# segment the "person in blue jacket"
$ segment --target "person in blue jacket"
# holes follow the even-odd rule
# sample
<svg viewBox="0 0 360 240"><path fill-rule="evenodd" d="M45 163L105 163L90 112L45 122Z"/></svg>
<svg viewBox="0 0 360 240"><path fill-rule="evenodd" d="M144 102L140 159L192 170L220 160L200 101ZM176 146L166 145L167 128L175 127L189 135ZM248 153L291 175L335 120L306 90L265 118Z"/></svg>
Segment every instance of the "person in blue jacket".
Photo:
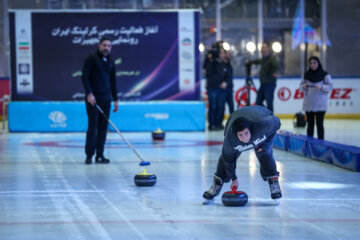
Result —
<svg viewBox="0 0 360 240"><path fill-rule="evenodd" d="M236 110L229 118L226 124L224 134L225 137L222 152L219 158L216 171L214 177L213 184L209 190L205 191L203 195L205 202L211 201L220 193L223 183L232 180L231 188L239 185L236 174L236 162L241 153L250 149L254 149L260 164L260 174L264 181L268 181L272 199L280 199L282 196L278 179L279 173L273 155L273 142L275 135L281 124L279 118L273 115L273 112L262 106L248 106Z"/></svg>

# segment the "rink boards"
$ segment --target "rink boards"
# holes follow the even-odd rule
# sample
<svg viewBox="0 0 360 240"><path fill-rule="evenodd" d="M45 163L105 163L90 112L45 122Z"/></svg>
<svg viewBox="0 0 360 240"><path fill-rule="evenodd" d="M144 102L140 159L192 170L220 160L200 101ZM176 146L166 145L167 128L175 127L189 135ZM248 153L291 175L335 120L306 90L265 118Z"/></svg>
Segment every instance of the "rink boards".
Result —
<svg viewBox="0 0 360 240"><path fill-rule="evenodd" d="M360 148L355 146L351 146L313 138L300 134L295 134L288 131L280 130L276 135L274 142L274 147L287 151L309 158L332 164L349 170L360 172Z"/></svg>
<svg viewBox="0 0 360 240"><path fill-rule="evenodd" d="M159 128L165 131L201 131L205 130L205 103L197 101L178 101L174 102L168 101L155 101L151 102L135 102L119 103L119 112L115 113L111 112L110 119L120 131L153 131ZM9 132L79 132L86 131L87 127L87 119L85 103L81 102L10 102L9 107ZM110 131L114 129L109 125Z"/></svg>

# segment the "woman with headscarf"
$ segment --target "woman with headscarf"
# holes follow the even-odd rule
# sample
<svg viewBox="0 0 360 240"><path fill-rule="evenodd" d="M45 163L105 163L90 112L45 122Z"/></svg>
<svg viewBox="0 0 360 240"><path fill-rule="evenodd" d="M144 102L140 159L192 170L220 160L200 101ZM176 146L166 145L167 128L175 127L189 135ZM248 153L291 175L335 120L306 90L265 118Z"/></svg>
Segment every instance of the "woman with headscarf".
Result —
<svg viewBox="0 0 360 240"><path fill-rule="evenodd" d="M314 132L314 125L316 120L317 131L317 135L318 139L324 139L324 117L328 107L328 94L332 89L332 84L331 77L329 73L323 70L322 66L318 57L313 56L309 58L309 69L305 73L303 78L300 84L300 90L304 92L303 110L306 112L307 126L307 135L313 138Z"/></svg>

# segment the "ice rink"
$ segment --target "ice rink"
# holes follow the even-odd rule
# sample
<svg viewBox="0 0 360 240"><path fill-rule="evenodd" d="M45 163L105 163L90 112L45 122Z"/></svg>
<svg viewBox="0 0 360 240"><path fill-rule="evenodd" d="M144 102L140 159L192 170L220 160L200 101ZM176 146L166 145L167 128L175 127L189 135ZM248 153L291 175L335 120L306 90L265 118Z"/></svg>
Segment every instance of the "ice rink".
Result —
<svg viewBox="0 0 360 240"><path fill-rule="evenodd" d="M33 239L53 240L58 239L103 239L127 239L131 240L142 239L162 240L189 239L209 240L244 239L357 239L360 227L360 173L351 171L279 150L273 150L280 174L280 183L283 195L277 207L271 199L268 184L260 178L258 163L252 150L240 156L237 163L237 173L240 184L239 189L246 192L250 200L244 207L226 207L221 202L221 197L217 197L215 205L202 206L202 193L210 187L222 145L223 132L167 132L165 142L153 142L149 132L123 134L132 143L144 160L152 162L147 168L148 172L156 174L158 183L152 187L136 187L133 180L135 175L143 170L136 156L121 139L117 133L109 133L105 154L112 162L108 165L92 164L84 165L85 156L84 151L85 133L0 133L0 239L8 240ZM360 146L360 120L325 120L325 139L354 146ZM282 129L304 133L306 129L293 129L291 120L282 120ZM229 190L230 182L223 186L222 193Z"/></svg>

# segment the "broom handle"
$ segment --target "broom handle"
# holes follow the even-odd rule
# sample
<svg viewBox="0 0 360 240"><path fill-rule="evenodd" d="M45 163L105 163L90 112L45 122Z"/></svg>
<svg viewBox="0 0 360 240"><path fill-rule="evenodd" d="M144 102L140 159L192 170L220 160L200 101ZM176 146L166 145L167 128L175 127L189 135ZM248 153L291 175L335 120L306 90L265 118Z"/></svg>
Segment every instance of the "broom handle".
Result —
<svg viewBox="0 0 360 240"><path fill-rule="evenodd" d="M109 118L103 111L100 107L100 106L96 104L97 109L100 111L100 112L108 121L117 132L123 140L123 141L127 143L127 144L137 156L140 160L141 162L145 162L144 161L142 158L135 149L121 133L119 130L113 123Z"/></svg>

